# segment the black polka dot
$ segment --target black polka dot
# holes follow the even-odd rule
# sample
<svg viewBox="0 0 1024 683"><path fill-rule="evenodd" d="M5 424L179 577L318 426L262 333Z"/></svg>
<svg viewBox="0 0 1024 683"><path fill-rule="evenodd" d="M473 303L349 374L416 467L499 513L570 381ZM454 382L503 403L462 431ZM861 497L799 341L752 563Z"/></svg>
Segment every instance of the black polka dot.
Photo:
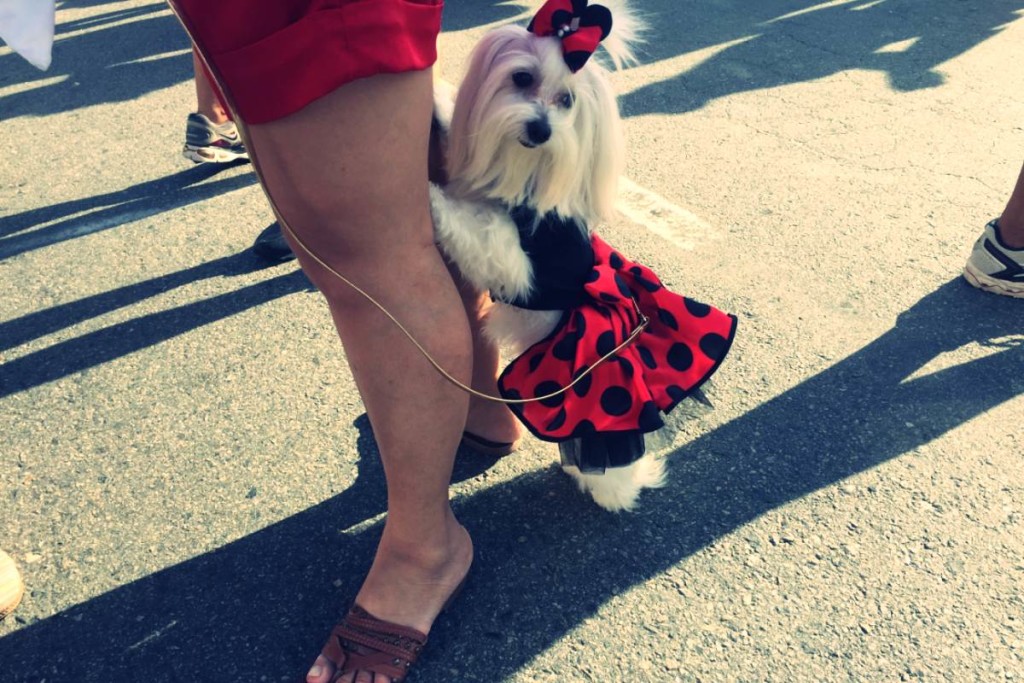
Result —
<svg viewBox="0 0 1024 683"><path fill-rule="evenodd" d="M566 421L567 413L565 408L563 407L558 412L556 416L546 425L545 430L549 432L558 430L563 427Z"/></svg>
<svg viewBox="0 0 1024 683"><path fill-rule="evenodd" d="M510 388L508 390L501 386L501 393L504 398L511 400L521 400L522 397L518 390Z"/></svg>
<svg viewBox="0 0 1024 683"><path fill-rule="evenodd" d="M586 280L587 283L593 283L600 279L600 272L596 269L592 269L588 274Z"/></svg>
<svg viewBox="0 0 1024 683"><path fill-rule="evenodd" d="M616 360L617 360L625 378L630 379L634 376L635 370L633 365L630 361L625 358L621 357L617 357Z"/></svg>
<svg viewBox="0 0 1024 683"><path fill-rule="evenodd" d="M674 405L681 401L687 397L687 392L682 387L675 385L671 385L666 388L666 392L671 399Z"/></svg>
<svg viewBox="0 0 1024 683"><path fill-rule="evenodd" d="M528 362L528 372L533 373L537 368L541 362L544 358L545 354L543 353L538 353L531 357Z"/></svg>
<svg viewBox="0 0 1024 683"><path fill-rule="evenodd" d="M610 303L616 303L620 301L620 297L615 295L608 292L600 292L600 299L605 302Z"/></svg>
<svg viewBox="0 0 1024 683"><path fill-rule="evenodd" d="M724 355L727 345L726 339L722 336L716 333L708 333L703 336L699 343L701 351L713 360L720 360Z"/></svg>
<svg viewBox="0 0 1024 683"><path fill-rule="evenodd" d="M665 425L661 418L660 411L653 401L646 401L642 407L638 419L638 430L645 432L649 432L660 428Z"/></svg>
<svg viewBox="0 0 1024 683"><path fill-rule="evenodd" d="M557 382L551 381L544 381L537 385L534 390L534 397L539 397L559 391L562 387ZM556 407L560 405L564 402L564 393L560 393L555 396L538 401L546 407Z"/></svg>
<svg viewBox="0 0 1024 683"><path fill-rule="evenodd" d="M674 369L681 372L688 370L692 366L694 358L693 353L689 347L682 342L673 344L667 355L667 360L670 366Z"/></svg>
<svg viewBox="0 0 1024 683"><path fill-rule="evenodd" d="M687 309L690 314L696 317L706 317L711 311L711 307L707 305L689 298L684 298L684 302Z"/></svg>
<svg viewBox="0 0 1024 683"><path fill-rule="evenodd" d="M573 316L572 323L575 335L577 335L577 338L581 338L585 335L586 327L586 319L582 312L576 311Z"/></svg>
<svg viewBox="0 0 1024 683"><path fill-rule="evenodd" d="M610 255L609 260L611 267L617 270L621 269L624 264L622 257L618 253L613 251Z"/></svg>
<svg viewBox="0 0 1024 683"><path fill-rule="evenodd" d="M646 347L642 346L638 346L637 349L641 359L645 366L652 370L658 367L653 353Z"/></svg>
<svg viewBox="0 0 1024 683"><path fill-rule="evenodd" d="M618 290L623 297L628 298L632 297L632 292L627 284L620 274L616 273L614 276L614 281Z"/></svg>
<svg viewBox="0 0 1024 683"><path fill-rule="evenodd" d="M573 430L570 436L572 438L577 438L591 435L597 432L593 423L585 419L579 422Z"/></svg>
<svg viewBox="0 0 1024 683"><path fill-rule="evenodd" d="M628 390L620 386L613 386L604 390L601 396L600 402L602 410L608 414L614 416L620 416L628 413L632 406L632 398Z"/></svg>
<svg viewBox="0 0 1024 683"><path fill-rule="evenodd" d="M674 315L667 310L659 307L658 312L658 317L661 323L675 331L679 331L679 325Z"/></svg>
<svg viewBox="0 0 1024 683"><path fill-rule="evenodd" d="M661 284L655 280L649 280L645 278L642 269L636 265L630 271L633 275L636 282L647 291L652 293L661 289Z"/></svg>
<svg viewBox="0 0 1024 683"><path fill-rule="evenodd" d="M577 340L576 336L571 334L565 336L553 345L551 351L552 355L558 360L563 361L569 361L575 358Z"/></svg>
<svg viewBox="0 0 1024 683"><path fill-rule="evenodd" d="M591 374L587 374L586 376L579 380L579 382L573 385L572 390L578 397L582 398L586 396L592 386L593 378ZM578 377L586 370L581 368L574 377Z"/></svg>
<svg viewBox="0 0 1024 683"><path fill-rule="evenodd" d="M614 332L610 330L602 333L598 338L596 345L597 353L602 357L613 351L617 346Z"/></svg>

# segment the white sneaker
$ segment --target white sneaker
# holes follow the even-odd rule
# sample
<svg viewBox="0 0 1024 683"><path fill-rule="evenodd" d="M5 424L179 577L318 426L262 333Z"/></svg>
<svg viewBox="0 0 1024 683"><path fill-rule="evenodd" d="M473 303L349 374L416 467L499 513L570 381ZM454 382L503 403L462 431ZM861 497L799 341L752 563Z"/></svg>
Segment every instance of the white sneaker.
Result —
<svg viewBox="0 0 1024 683"><path fill-rule="evenodd" d="M182 154L195 163L226 163L249 158L235 123L230 120L220 124L215 124L207 117L198 113L190 113L187 118L185 143Z"/></svg>
<svg viewBox="0 0 1024 683"><path fill-rule="evenodd" d="M1012 249L1002 241L997 220L993 219L986 225L983 233L976 243L964 269L964 277L973 286L988 292L1024 299L1024 249Z"/></svg>
<svg viewBox="0 0 1024 683"><path fill-rule="evenodd" d="M0 621L12 612L19 604L23 595L24 587L20 574L12 558L0 549Z"/></svg>

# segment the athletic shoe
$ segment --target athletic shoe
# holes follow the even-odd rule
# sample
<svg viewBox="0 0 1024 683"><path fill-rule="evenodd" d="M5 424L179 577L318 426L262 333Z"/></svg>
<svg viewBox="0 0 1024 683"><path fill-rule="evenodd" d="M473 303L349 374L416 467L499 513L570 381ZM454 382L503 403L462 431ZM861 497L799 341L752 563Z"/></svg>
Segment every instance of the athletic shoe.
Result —
<svg viewBox="0 0 1024 683"><path fill-rule="evenodd" d="M279 223L275 221L261 232L256 239L252 247L253 252L263 260L273 263L283 263L296 258L289 245L283 236Z"/></svg>
<svg viewBox="0 0 1024 683"><path fill-rule="evenodd" d="M1001 237L997 219L993 219L986 225L982 235L975 244L964 270L964 277L973 286L992 293L1015 297L1024 298L1024 248L1018 249L1011 248L1004 243Z"/></svg>
<svg viewBox="0 0 1024 683"><path fill-rule="evenodd" d="M182 155L196 163L225 163L249 158L236 126L232 120L216 125L201 113L189 113L187 120L185 142Z"/></svg>

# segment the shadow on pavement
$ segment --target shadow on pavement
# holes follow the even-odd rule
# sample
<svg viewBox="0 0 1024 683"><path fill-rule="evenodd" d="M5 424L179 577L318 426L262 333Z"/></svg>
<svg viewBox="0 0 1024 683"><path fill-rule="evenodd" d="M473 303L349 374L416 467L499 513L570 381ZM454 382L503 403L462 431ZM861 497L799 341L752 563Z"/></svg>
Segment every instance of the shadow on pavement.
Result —
<svg viewBox="0 0 1024 683"><path fill-rule="evenodd" d="M146 299L201 280L219 277L229 277L247 274L270 267L249 250L234 255L217 259L173 273L154 278L5 321L0 323L0 352L10 349L85 321L140 302ZM5 374L0 369L0 378Z"/></svg>
<svg viewBox="0 0 1024 683"><path fill-rule="evenodd" d="M165 177L144 182L126 189L35 209L0 219L0 260L82 236L102 231L221 195L257 183L255 174L247 173L207 182L212 177L225 169L240 165L236 164L205 164L177 172Z"/></svg>
<svg viewBox="0 0 1024 683"><path fill-rule="evenodd" d="M977 292L958 280L947 283L902 314L892 330L834 366L676 451L670 487L645 496L639 513L616 516L600 512L553 469L531 473L456 501L457 513L474 535L478 555L472 579L453 616L440 619L415 678L419 683L506 680L591 615L609 599L652 578L769 510L911 451L992 408L1024 393L1024 315L1016 302ZM5 681L145 681L300 680L332 623L357 589L374 549L380 527L375 522L341 532L381 513L382 476L363 424L359 478L350 489L325 502L221 548L167 568L15 632L0 641ZM937 356L969 344L990 345L989 355L908 380Z"/></svg>
<svg viewBox="0 0 1024 683"><path fill-rule="evenodd" d="M873 70L885 73L893 90L904 92L939 86L944 82L938 67L998 33L1004 25L1020 17L1024 4L1021 0L876 0L851 0L834 4L804 0L770 0L739 3L698 0L663 0L643 4L653 26L641 51L641 61L649 64L717 46L718 50L692 68L643 87L620 99L624 116L658 113L679 113L699 109L712 100L733 94L814 80L847 70Z"/></svg>
<svg viewBox="0 0 1024 683"><path fill-rule="evenodd" d="M6 362L0 368L0 398L94 367L268 302L297 292L314 290L303 272L297 270L246 287L167 310L145 315L64 341ZM179 286L206 277L229 274L243 261L256 260L255 256L245 254L214 261L209 264L73 303L70 315L84 317L127 305L133 297L137 300L158 294L160 286ZM34 331L3 327L7 341L43 333L45 329L59 326L61 322L44 311L21 320L20 325L35 324Z"/></svg>
<svg viewBox="0 0 1024 683"><path fill-rule="evenodd" d="M192 79L193 73L189 42L176 19L168 13L165 3L156 3L139 8L119 10L102 17L57 25L51 65L47 72L40 72L12 52L0 57L0 87L38 82L38 86L12 93L0 98L0 107L5 119L23 116L47 116L99 104L132 100L161 89ZM75 36L60 36L76 28L89 28L88 32ZM193 102L182 102L182 119ZM63 8L74 7L78 3L64 3Z"/></svg>

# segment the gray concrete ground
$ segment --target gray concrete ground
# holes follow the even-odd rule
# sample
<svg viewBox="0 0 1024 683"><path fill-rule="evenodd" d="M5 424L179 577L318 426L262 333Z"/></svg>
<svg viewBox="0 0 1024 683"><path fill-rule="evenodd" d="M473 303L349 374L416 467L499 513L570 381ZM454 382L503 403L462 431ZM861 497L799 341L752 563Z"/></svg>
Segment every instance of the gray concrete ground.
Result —
<svg viewBox="0 0 1024 683"><path fill-rule="evenodd" d="M627 516L601 513L556 470L552 449L532 440L521 454L494 464L460 453L452 496L479 549L473 581L453 612L439 621L415 681L1010 681L1024 679L1024 303L977 292L958 279L961 266L984 222L1000 211L1024 158L1024 0L651 0L643 4L654 25L640 66L616 75L629 137L629 177L622 219L604 231L608 240L661 274L674 288L740 315L737 346L717 378L716 410L691 422L670 457L671 482ZM264 269L246 248L271 218L249 167L194 168L177 154L193 97L186 39L162 4L146 0L60 2L53 67L42 74L0 50L0 425L0 544L19 561L29 588L25 603L0 626L0 681L295 681L362 580L380 527L384 485L374 442L323 303L292 265ZM452 80L486 25L517 16L506 3L449 1L441 67Z"/></svg>

